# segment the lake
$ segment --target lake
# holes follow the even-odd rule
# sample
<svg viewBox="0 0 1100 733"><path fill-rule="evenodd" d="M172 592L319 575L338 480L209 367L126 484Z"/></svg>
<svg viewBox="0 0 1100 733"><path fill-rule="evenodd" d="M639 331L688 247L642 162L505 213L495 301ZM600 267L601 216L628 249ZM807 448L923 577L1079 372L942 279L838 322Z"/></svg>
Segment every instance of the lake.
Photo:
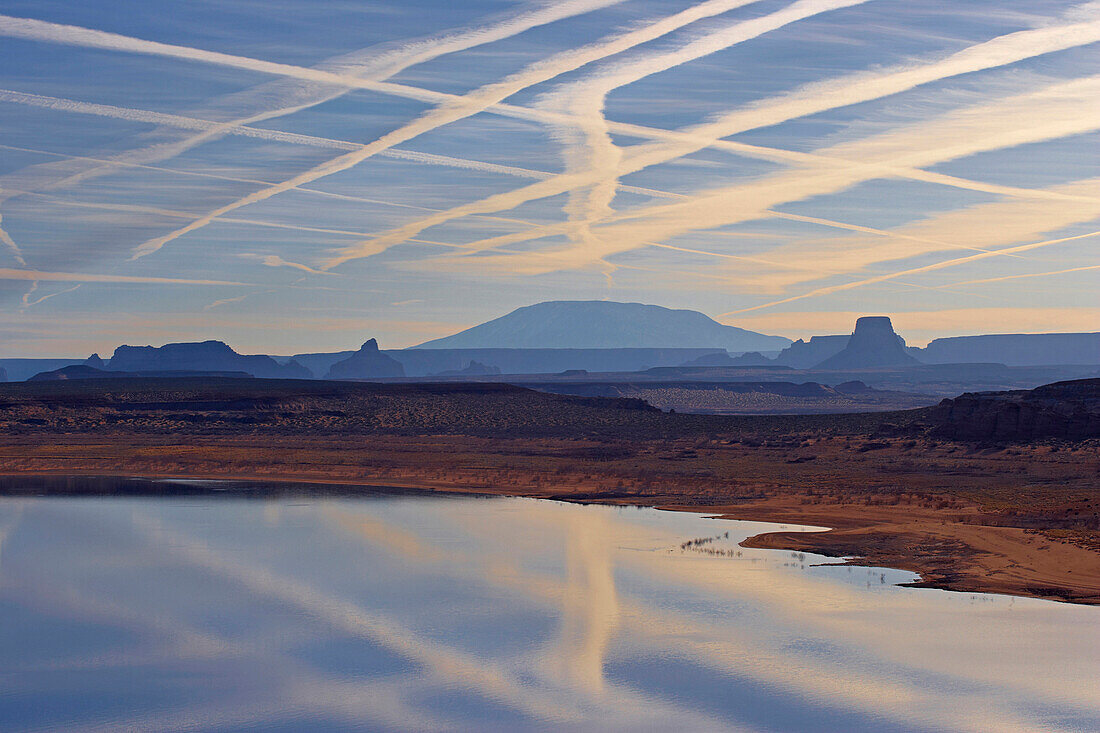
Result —
<svg viewBox="0 0 1100 733"><path fill-rule="evenodd" d="M1100 731L1100 609L1028 599L898 587L915 576L896 570L820 564L836 561L808 554L738 548L739 540L780 525L716 520L697 514L516 499L377 491L361 495L306 496L215 485L174 483L161 496L10 496L0 499L0 715L4 731L82 730L202 731L599 729L797 731Z"/></svg>

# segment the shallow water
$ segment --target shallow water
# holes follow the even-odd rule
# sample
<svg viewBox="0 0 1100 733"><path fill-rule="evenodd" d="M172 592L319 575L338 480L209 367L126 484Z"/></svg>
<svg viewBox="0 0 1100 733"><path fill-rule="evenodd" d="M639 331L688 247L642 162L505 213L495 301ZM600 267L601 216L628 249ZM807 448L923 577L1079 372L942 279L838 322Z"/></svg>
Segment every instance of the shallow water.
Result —
<svg viewBox="0 0 1100 733"><path fill-rule="evenodd" d="M900 731L1100 731L1100 610L1043 601L896 587L914 576L895 570L820 566L820 556L737 548L737 541L777 525L716 520L692 514L514 499L378 493L363 497L221 496L184 494L153 497L0 498L0 721L4 730L174 730L610 729Z"/></svg>

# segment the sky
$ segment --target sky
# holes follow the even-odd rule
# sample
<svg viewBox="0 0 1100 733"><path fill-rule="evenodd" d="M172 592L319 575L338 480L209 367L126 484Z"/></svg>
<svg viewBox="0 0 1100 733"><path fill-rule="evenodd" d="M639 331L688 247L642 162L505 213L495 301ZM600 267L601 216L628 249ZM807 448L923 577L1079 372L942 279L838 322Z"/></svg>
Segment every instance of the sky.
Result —
<svg viewBox="0 0 1100 733"><path fill-rule="evenodd" d="M117 346L221 338L243 352L284 354L354 348L372 336L391 349L443 336L534 302L561 299L633 301L700 310L725 323L792 338L849 331L858 315L887 314L910 344L949 335L1100 330L1100 2L911 0L461 0L0 0L0 357L108 354Z"/></svg>

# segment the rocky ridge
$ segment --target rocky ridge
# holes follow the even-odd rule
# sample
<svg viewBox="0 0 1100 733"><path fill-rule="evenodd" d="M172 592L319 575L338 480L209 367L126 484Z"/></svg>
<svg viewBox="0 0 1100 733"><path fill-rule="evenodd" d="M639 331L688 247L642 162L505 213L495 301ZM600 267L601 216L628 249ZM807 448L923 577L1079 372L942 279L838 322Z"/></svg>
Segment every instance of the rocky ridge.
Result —
<svg viewBox="0 0 1100 733"><path fill-rule="evenodd" d="M1059 438L1075 440L1100 437L1100 379L1087 379L1053 383L1030 390L999 392L965 393L952 399L944 399L930 414L936 432L945 437L963 440L1024 441L1048 438Z"/></svg>

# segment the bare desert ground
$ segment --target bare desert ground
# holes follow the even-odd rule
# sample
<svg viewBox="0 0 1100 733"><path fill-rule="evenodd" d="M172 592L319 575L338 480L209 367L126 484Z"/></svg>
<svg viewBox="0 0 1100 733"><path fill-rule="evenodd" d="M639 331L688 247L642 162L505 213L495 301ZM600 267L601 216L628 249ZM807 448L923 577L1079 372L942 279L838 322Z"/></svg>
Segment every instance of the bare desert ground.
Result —
<svg viewBox="0 0 1100 733"><path fill-rule="evenodd" d="M1100 441L967 442L938 437L926 410L857 415L767 416L669 415L635 401L567 397L502 386L364 385L228 380L226 384L130 384L36 387L9 384L0 391L0 474L11 476L91 474L125 476L219 478L393 486L551 498L570 501L644 505L705 512L727 517L830 526L825 533L774 533L749 539L750 545L816 552L919 572L924 585L963 591L1000 592L1100 605Z"/></svg>

